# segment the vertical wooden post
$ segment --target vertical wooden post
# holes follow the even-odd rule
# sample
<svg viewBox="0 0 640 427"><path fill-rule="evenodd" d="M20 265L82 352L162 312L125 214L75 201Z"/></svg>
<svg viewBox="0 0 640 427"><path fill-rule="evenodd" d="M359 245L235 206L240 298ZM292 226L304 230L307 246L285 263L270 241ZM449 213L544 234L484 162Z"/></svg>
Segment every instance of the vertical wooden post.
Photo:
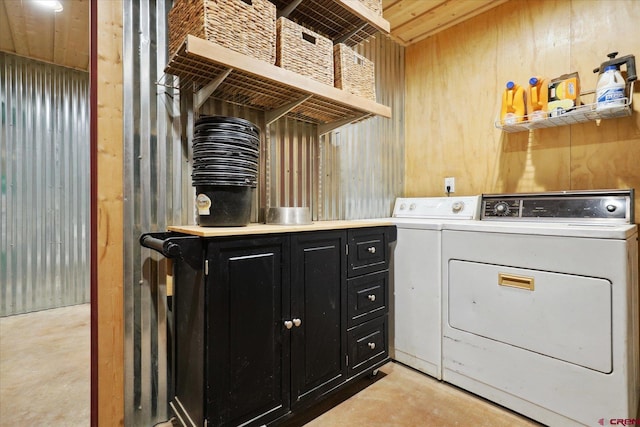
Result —
<svg viewBox="0 0 640 427"><path fill-rule="evenodd" d="M124 339L123 294L123 106L122 46L123 5L121 0L103 1L92 0L92 5L92 47L92 91L95 98L92 102L92 125L96 128L92 133L92 307L92 426L124 426Z"/></svg>

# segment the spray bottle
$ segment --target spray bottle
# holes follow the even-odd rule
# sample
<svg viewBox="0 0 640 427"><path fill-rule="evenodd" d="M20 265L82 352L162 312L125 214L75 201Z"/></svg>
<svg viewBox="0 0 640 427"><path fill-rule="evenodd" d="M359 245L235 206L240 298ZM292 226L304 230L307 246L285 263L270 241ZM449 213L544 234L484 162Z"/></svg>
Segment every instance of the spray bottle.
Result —
<svg viewBox="0 0 640 427"><path fill-rule="evenodd" d="M600 110L620 106L625 104L625 91L626 85L620 71L620 65L626 65L627 77L626 82L629 83L637 79L635 64L635 57L632 55L616 58L618 52L613 52L607 55L611 59L603 63L598 68L594 69L594 73L600 72L596 90L596 110Z"/></svg>

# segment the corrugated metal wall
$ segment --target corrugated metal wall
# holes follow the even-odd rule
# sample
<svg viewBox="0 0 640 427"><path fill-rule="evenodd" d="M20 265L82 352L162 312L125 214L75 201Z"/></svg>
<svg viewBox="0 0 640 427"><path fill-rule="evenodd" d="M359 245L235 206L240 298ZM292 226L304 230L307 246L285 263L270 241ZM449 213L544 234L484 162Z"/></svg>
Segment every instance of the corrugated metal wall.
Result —
<svg viewBox="0 0 640 427"><path fill-rule="evenodd" d="M89 266L89 75L85 73L0 52L0 96L2 119L0 137L0 316L22 313L89 302Z"/></svg>
<svg viewBox="0 0 640 427"><path fill-rule="evenodd" d="M123 233L125 244L125 425L130 426L152 425L169 417L167 401L171 387L166 347L172 336L172 326L166 303L166 262L154 251L139 248L138 237L144 232L165 230L169 224L195 224L194 191L191 185L191 129L198 114L235 116L250 120L261 128L260 179L254 195L252 221L262 220L261 208L268 206L310 206L316 219L340 219L388 216L393 201L403 189L404 152L403 145L404 49L384 37L372 38L357 49L375 62L378 79L378 101L392 107L393 119L372 118L319 138L315 125L282 118L265 129L265 113L210 98L196 114L191 107L192 96L186 87L180 92L162 84L172 81L162 74L166 63L166 14L171 6L171 0L135 0L125 3L124 17L125 173L125 229Z"/></svg>
<svg viewBox="0 0 640 427"><path fill-rule="evenodd" d="M402 196L404 184L404 49L387 37L378 35L363 42L354 48L359 53L373 61L375 65L377 101L392 108L392 118L373 117L358 123L343 127L320 139L320 157L319 220L389 217L396 197Z"/></svg>
<svg viewBox="0 0 640 427"><path fill-rule="evenodd" d="M172 1L137 0L123 3L124 129L124 252L125 384L125 425L130 426L149 426L168 417L169 378L166 348L171 336L171 328L166 301L166 262L160 254L140 247L138 240L142 232L165 231L168 225L190 222L190 210L187 206L190 186L189 148L181 139L182 127L178 92L155 83L162 76L166 60L166 17Z"/></svg>

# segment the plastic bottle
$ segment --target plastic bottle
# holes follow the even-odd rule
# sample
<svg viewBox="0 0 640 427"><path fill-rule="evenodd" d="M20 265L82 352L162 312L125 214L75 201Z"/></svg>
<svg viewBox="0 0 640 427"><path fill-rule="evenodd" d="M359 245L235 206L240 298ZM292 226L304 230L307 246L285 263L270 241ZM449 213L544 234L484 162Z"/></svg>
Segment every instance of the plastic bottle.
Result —
<svg viewBox="0 0 640 427"><path fill-rule="evenodd" d="M609 65L601 75L598 81L596 89L596 110L611 108L625 104L625 82L617 66L613 65Z"/></svg>
<svg viewBox="0 0 640 427"><path fill-rule="evenodd" d="M526 111L525 92L523 88L512 81L506 83L506 88L503 93L502 100L501 116L500 118L502 124L511 125L525 120Z"/></svg>
<svg viewBox="0 0 640 427"><path fill-rule="evenodd" d="M548 79L540 77L530 77L526 99L527 101L527 109L528 119L532 121L536 120L540 120L548 117Z"/></svg>

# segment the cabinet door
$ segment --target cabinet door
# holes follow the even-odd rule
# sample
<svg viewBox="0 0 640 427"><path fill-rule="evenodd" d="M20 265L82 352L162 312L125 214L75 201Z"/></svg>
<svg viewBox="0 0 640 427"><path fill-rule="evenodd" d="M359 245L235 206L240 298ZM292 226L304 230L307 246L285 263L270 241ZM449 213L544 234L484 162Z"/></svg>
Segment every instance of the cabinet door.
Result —
<svg viewBox="0 0 640 427"><path fill-rule="evenodd" d="M207 323L206 356L208 370L205 374L207 381L206 398L207 418L211 425L236 425L251 421L267 422L287 412L289 407L289 335L282 321L288 317L289 299L289 288L288 239L284 237L259 237L210 243L208 247L209 272L205 292L207 296L206 319Z"/></svg>
<svg viewBox="0 0 640 427"><path fill-rule="evenodd" d="M300 319L299 326L293 326L291 330L292 405L300 404L320 395L346 380L346 232L319 232L292 234L292 244L291 316L296 325L295 319Z"/></svg>

